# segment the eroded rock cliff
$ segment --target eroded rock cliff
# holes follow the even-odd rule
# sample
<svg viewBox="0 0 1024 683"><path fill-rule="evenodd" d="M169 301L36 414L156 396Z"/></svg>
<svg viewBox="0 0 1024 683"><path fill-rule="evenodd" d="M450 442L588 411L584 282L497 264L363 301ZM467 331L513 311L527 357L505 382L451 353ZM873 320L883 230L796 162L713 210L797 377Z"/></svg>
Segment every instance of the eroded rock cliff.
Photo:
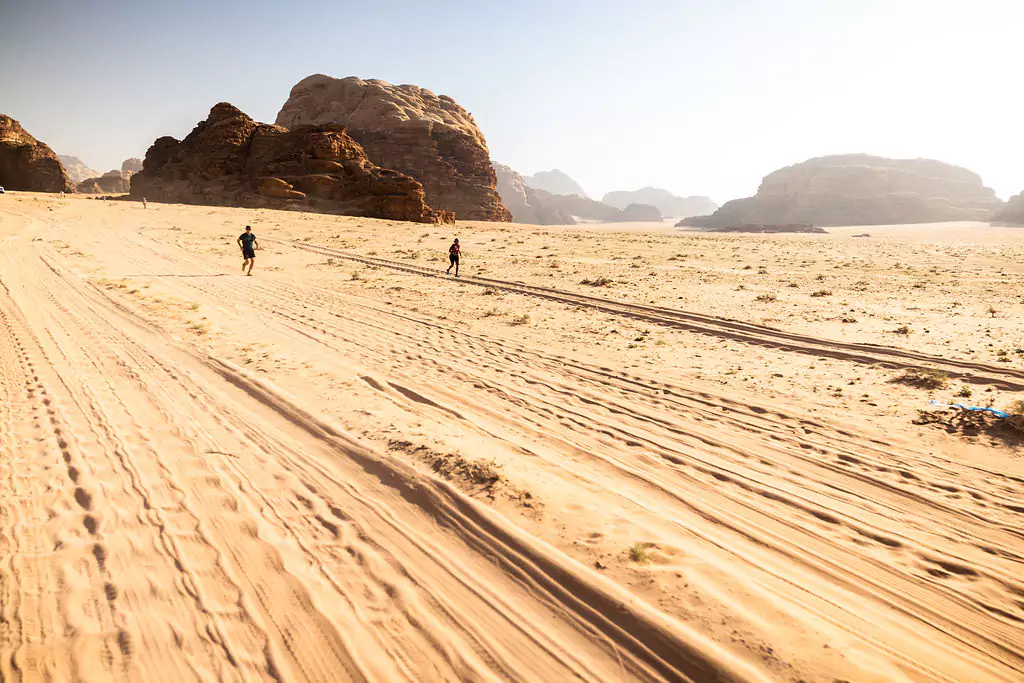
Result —
<svg viewBox="0 0 1024 683"><path fill-rule="evenodd" d="M451 98L414 85L395 85L375 79L365 80L355 77L338 79L322 75L312 75L295 85L276 119L278 125L290 128L312 124L344 124L349 135L359 143L374 164L402 172L422 183L429 205L454 213L460 219L507 221L512 219L511 213L501 202L496 187L496 179L484 136L471 115Z"/></svg>
<svg viewBox="0 0 1024 683"><path fill-rule="evenodd" d="M48 192L58 192L70 190L70 183L66 172L57 156L50 147L34 138L13 118L0 113L0 185L9 190Z"/></svg>
<svg viewBox="0 0 1024 683"><path fill-rule="evenodd" d="M142 171L131 177L131 196L153 201L252 207L294 208L324 212L422 222L452 222L452 214L431 209L426 203L423 188L418 182L400 172L375 166L340 124L300 126L293 130L257 122L227 102L214 105L207 120L200 122L182 142L168 136L157 139L147 152Z"/></svg>
<svg viewBox="0 0 1024 683"><path fill-rule="evenodd" d="M522 176L509 167L501 164L494 164L497 180L497 188L503 204L509 209L515 222L537 225L571 225L576 223L571 215L564 212L548 200L549 195L530 188L524 181Z"/></svg>

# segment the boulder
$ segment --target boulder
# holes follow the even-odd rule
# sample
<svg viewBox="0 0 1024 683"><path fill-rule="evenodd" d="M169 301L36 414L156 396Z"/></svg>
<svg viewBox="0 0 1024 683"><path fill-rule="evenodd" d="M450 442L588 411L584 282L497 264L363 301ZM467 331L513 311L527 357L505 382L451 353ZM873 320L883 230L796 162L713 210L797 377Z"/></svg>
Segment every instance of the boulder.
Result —
<svg viewBox="0 0 1024 683"><path fill-rule="evenodd" d="M290 128L306 125L343 124L351 138L360 144L371 162L379 166L396 170L422 183L428 204L444 211L453 212L461 219L508 221L513 217L502 203L496 189L496 178L484 136L471 115L451 98L414 85L394 85L377 79L365 80L356 77L338 78L312 74L295 85L275 120L278 125Z"/></svg>
<svg viewBox="0 0 1024 683"><path fill-rule="evenodd" d="M605 194L602 200L605 204L624 210L629 204L644 204L654 206L660 211L661 215L681 218L712 213L718 209L718 205L707 197L701 196L679 197L664 189L651 187L646 187L633 191L616 191Z"/></svg>
<svg viewBox="0 0 1024 683"><path fill-rule="evenodd" d="M562 211L540 193L526 185L522 176L509 167L501 164L494 164L497 181L497 189L503 204L511 211L514 222L538 225L571 225L576 223L571 215Z"/></svg>
<svg viewBox="0 0 1024 683"><path fill-rule="evenodd" d="M19 122L10 117L0 113L0 185L10 190L45 192L61 192L69 190L71 186L66 172L56 154L44 143L38 141L20 126Z"/></svg>
<svg viewBox="0 0 1024 683"><path fill-rule="evenodd" d="M686 219L684 223L691 226L718 227L745 224L809 224L827 226L918 223L948 221L986 221L1003 206L991 189L984 186L978 175L964 168L929 159L891 159L861 154L820 157L775 171L764 178L755 197L729 201L711 215Z"/></svg>
<svg viewBox="0 0 1024 683"><path fill-rule="evenodd" d="M542 171L530 176L525 176L524 180L529 187L547 192L556 195L574 195L584 198L590 198L580 185L565 173L557 169L548 171Z"/></svg>
<svg viewBox="0 0 1024 683"><path fill-rule="evenodd" d="M1024 225L1024 192L1010 198L1002 209L993 216L993 221L1011 225Z"/></svg>
<svg viewBox="0 0 1024 683"><path fill-rule="evenodd" d="M58 155L58 158L65 170L70 182L76 184L80 183L86 179L93 178L100 176L101 172L88 167L82 160L74 156L62 155Z"/></svg>
<svg viewBox="0 0 1024 683"><path fill-rule="evenodd" d="M219 103L209 113L182 142L168 136L157 139L147 152L142 171L130 176L131 197L153 201L211 205L300 209L322 212L420 222L452 222L455 218L448 212L432 210L426 203L422 185L405 174L373 165L360 145L347 134L344 126L336 124L300 126L293 130L256 122L231 104Z"/></svg>

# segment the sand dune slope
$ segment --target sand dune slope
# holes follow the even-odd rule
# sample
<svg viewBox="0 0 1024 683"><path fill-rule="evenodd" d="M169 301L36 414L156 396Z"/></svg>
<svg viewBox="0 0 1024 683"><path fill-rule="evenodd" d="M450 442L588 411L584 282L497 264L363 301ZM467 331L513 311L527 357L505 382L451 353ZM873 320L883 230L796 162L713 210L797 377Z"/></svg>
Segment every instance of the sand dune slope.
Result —
<svg viewBox="0 0 1024 683"><path fill-rule="evenodd" d="M1014 681L1024 666L1024 478L947 456L907 436L813 418L695 381L620 371L509 335L472 333L439 320L281 272L246 279L228 268L193 221L201 209L159 208L141 219L136 208L64 207L57 216L18 204L0 212L0 446L0 680L249 680L316 681L375 680ZM699 334L748 335L751 346L773 345L786 353L838 354L844 361L913 365L914 355L763 332L636 307L615 314L647 315L653 324L705 325ZM423 467L422 456L456 443L503 467L505 484L523 498L503 503ZM950 368L1014 388L1019 371L950 363ZM274 249L296 262L331 254L280 235ZM274 373L252 358L254 342L282 364ZM612 562L609 548L631 546L634 559ZM195 230L190 243L168 234L169 224ZM616 301L590 301L615 313ZM424 273L405 272L407 287Z"/></svg>

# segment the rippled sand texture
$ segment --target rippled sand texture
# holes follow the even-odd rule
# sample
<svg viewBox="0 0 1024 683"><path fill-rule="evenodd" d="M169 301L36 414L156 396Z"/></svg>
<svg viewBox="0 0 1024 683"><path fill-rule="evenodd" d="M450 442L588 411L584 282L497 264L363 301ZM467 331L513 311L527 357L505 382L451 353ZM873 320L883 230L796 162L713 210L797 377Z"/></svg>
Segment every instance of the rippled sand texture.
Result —
<svg viewBox="0 0 1024 683"><path fill-rule="evenodd" d="M0 204L0 681L370 680L1019 681L1024 664L1024 460L1017 442L988 432L953 432L911 422L930 399L1008 405L1024 391L1024 231L960 225L837 231L825 236L693 236L670 231L459 224L465 256L461 280L441 276L452 228L281 212L129 203L18 194ZM262 243L253 277L242 277L235 239L249 223ZM942 387L928 389L894 380L918 366L940 370Z"/></svg>

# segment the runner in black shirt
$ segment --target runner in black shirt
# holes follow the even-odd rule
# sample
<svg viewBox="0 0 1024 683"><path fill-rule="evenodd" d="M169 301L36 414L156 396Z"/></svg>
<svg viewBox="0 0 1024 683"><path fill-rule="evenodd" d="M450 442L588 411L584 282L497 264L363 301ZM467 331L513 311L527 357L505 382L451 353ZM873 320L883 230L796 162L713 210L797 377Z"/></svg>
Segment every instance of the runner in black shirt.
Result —
<svg viewBox="0 0 1024 683"><path fill-rule="evenodd" d="M259 248L255 235L252 231L251 226L246 226L244 233L239 236L238 243L242 251L243 259L242 271L251 276L255 260L255 250ZM248 264L248 272L245 271Z"/></svg>

